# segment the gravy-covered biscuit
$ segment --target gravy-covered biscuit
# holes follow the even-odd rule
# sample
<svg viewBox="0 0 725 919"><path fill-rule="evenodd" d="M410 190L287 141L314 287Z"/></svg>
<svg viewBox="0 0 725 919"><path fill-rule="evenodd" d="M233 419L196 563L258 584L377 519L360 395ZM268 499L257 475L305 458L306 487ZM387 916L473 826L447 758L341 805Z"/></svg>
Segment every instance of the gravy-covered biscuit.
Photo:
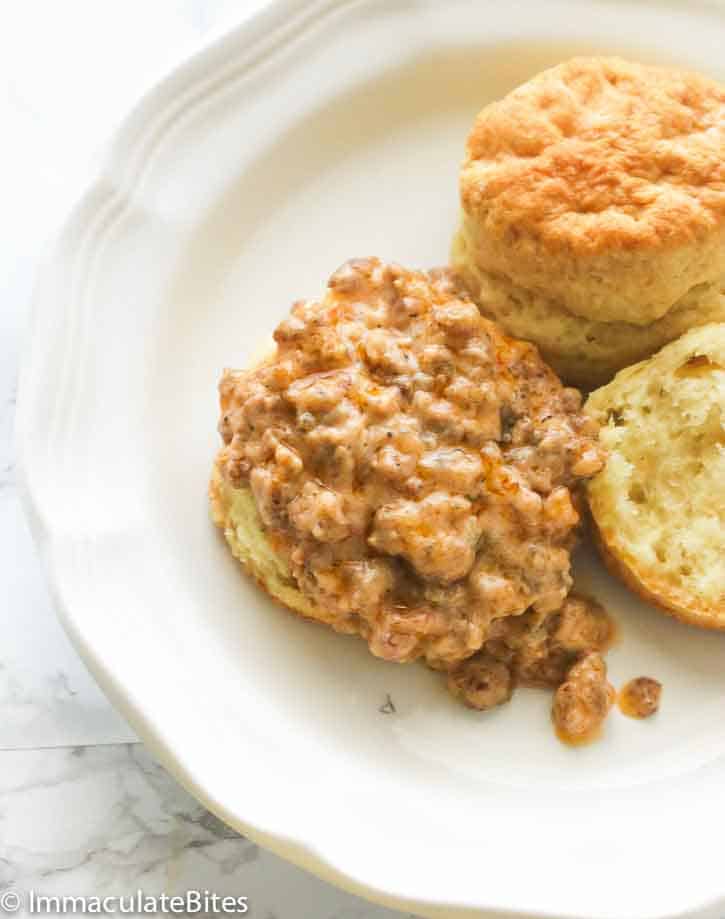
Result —
<svg viewBox="0 0 725 919"><path fill-rule="evenodd" d="M483 316L447 272L417 272L371 258L351 260L332 276L321 301L299 301L274 333L276 348L261 364L247 371L225 371L220 384L222 446L217 455L210 488L212 515L235 555L270 594L295 612L363 638L375 656L400 663L419 659L448 674L450 689L475 709L505 702L517 682L556 687L585 650L603 650L609 631L603 612L591 602L569 596L572 583L570 554L578 527L581 483L602 468L604 455L597 443L598 424L580 412L580 393L564 387L531 344L510 338Z"/></svg>

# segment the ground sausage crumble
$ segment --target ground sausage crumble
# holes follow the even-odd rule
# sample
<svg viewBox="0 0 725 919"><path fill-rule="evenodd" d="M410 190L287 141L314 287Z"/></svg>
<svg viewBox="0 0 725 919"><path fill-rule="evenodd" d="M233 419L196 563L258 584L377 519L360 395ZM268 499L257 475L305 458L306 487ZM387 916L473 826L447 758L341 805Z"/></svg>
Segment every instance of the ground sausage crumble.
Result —
<svg viewBox="0 0 725 919"><path fill-rule="evenodd" d="M285 560L298 588L325 612L325 620L337 630L363 636L375 656L401 663L421 658L432 667L446 672L451 691L475 708L488 708L507 700L516 684L557 687L585 655L605 648L610 631L606 615L596 604L569 594L572 584L570 556L580 515L579 483L599 471L604 459L595 422L580 413L581 394L563 386L530 344L510 338L478 311L448 271L414 272L370 258L348 261L331 278L323 301L298 301L275 331L276 354L252 371L225 371L220 384L222 449L218 460L222 474L233 487L250 487L270 543Z"/></svg>
<svg viewBox="0 0 725 919"><path fill-rule="evenodd" d="M662 683L652 678L644 676L630 680L621 690L619 696L619 707L624 714L636 718L648 718L655 714L659 708L662 689Z"/></svg>

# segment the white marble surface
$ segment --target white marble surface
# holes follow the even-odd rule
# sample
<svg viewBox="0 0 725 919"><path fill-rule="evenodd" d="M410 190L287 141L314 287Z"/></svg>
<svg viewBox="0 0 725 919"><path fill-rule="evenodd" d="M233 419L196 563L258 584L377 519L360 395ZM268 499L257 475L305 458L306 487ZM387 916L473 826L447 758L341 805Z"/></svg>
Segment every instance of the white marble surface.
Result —
<svg viewBox="0 0 725 919"><path fill-rule="evenodd" d="M0 891L9 886L26 898L30 890L46 895L91 896L129 896L139 889L148 895L181 894L190 890L208 891L223 896L247 896L250 916L256 919L393 919L402 915L364 902L321 882L234 833L194 801L158 766L139 743L32 751L6 751L0 754Z"/></svg>
<svg viewBox="0 0 725 919"><path fill-rule="evenodd" d="M160 73L224 23L241 17L263 0L69 0L65 2L26 0L5 9L0 39L0 115L4 129L0 222L0 663L0 889L74 895L127 895L141 888L148 894L201 890L249 897L250 915L258 919L380 919L400 915L351 897L291 866L228 829L192 799L154 761L93 682L57 622L20 505L16 487L12 435L17 369L34 275L43 246L87 180L100 146L127 106Z"/></svg>

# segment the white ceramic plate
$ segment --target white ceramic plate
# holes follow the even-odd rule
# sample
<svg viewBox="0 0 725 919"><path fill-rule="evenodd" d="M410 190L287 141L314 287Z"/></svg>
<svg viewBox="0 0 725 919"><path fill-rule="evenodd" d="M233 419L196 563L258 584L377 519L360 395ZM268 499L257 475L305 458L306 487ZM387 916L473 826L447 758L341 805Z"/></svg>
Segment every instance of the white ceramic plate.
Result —
<svg viewBox="0 0 725 919"><path fill-rule="evenodd" d="M271 604L246 580L207 519L206 479L216 442L216 383L222 366L243 364L295 298L318 295L332 269L350 256L376 254L416 267L444 263L457 212L456 172L475 111L536 71L576 52L597 49L677 61L723 76L725 21L713 6L610 3L371 0L304 3L280 1L179 68L141 102L118 133L100 175L69 220L42 273L21 391L19 438L29 509L65 626L102 686L172 772L223 818L261 843L352 891L429 916L498 916L645 919L723 915L725 891L721 838L725 817L725 638L684 628L638 603L585 553L579 577L619 618L623 639L610 658L615 683L644 672L664 680L664 708L654 721L640 724L613 713L602 742L574 751L558 744L548 722L548 694L521 690L510 705L481 716L450 700L439 677L421 666L397 667L372 659L363 643L302 623ZM389 693L397 712L379 712Z"/></svg>

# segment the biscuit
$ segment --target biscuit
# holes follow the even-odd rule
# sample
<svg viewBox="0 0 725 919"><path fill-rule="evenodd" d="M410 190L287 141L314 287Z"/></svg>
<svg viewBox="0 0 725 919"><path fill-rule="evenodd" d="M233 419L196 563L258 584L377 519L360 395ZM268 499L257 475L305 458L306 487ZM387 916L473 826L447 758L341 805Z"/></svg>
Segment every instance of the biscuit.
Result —
<svg viewBox="0 0 725 919"><path fill-rule="evenodd" d="M597 542L606 565L635 592L684 621L704 628L725 629L725 324L710 324L691 330L650 359L620 372L611 383L591 394L584 411L601 424L600 441L610 455L604 469L587 484L587 494Z"/></svg>
<svg viewBox="0 0 725 919"><path fill-rule="evenodd" d="M606 384L620 370L649 356L693 327L707 323L725 321L725 275L714 282L700 284L689 291L661 318L647 325L637 325L625 322L599 322L573 315L555 300L478 269L466 250L467 237L459 231L454 241L452 259L457 272L485 315L501 324L510 335L535 341L543 357L566 382L587 390Z"/></svg>
<svg viewBox="0 0 725 919"><path fill-rule="evenodd" d="M274 550L268 539L251 491L248 487L233 488L224 478L217 461L213 468L209 486L210 511L212 520L222 531L232 553L245 569L272 598L285 607L307 618L327 622L325 611L302 594L280 555Z"/></svg>
<svg viewBox="0 0 725 919"><path fill-rule="evenodd" d="M699 285L716 284L725 274L725 87L699 74L638 64L618 58L576 58L544 72L479 113L470 135L460 178L460 190L465 219L461 229L473 268L554 301L571 315L595 322L622 323L645 327L662 319ZM528 336L537 342L535 327Z"/></svg>

